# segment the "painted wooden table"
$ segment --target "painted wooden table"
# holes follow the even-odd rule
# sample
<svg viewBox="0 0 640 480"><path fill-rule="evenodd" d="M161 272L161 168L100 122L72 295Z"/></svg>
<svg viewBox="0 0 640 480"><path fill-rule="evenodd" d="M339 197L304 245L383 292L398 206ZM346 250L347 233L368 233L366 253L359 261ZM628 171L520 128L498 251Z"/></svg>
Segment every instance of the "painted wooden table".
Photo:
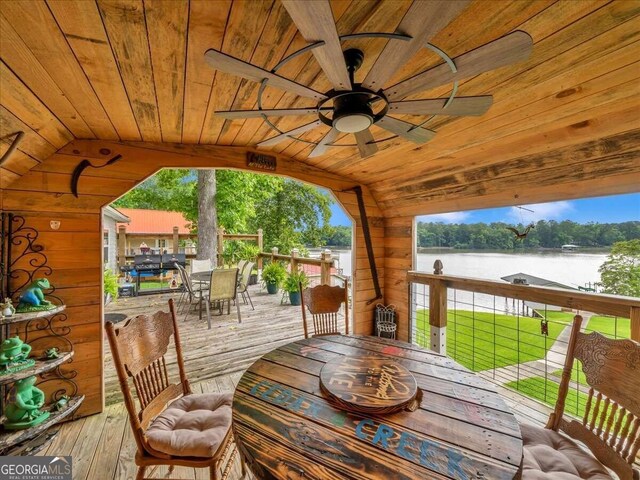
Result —
<svg viewBox="0 0 640 480"><path fill-rule="evenodd" d="M375 337L353 336L329 336L302 340L281 347L263 356L246 371L236 388L233 405L233 428L239 449L247 464L259 479L385 479L512 479L519 474L522 455L522 440L518 422L493 386L452 360L407 343ZM326 364L342 357L363 356L387 358L410 371L423 395L418 409L387 414L352 413L331 400L320 384L321 373ZM358 382L355 374L350 380Z"/></svg>

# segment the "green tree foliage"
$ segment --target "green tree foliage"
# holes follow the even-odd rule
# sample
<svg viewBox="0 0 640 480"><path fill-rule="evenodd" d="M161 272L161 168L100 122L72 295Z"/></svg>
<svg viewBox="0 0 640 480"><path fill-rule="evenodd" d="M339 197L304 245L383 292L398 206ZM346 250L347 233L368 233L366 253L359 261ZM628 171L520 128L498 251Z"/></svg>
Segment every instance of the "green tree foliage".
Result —
<svg viewBox="0 0 640 480"><path fill-rule="evenodd" d="M217 185L216 200L219 226L232 233L254 233L261 227L264 232L264 248L269 249L276 245L282 253L289 253L292 248L301 247L303 243L320 246L331 215L330 207L332 202L330 197L316 188L299 182L273 176L229 170L216 170ZM161 171L113 203L117 207L180 211L192 222L193 230L197 232L198 218L198 203L195 172L191 170L175 169Z"/></svg>
<svg viewBox="0 0 640 480"><path fill-rule="evenodd" d="M599 269L601 276L601 282L606 293L629 296L640 297L640 239L614 243L610 254L605 262Z"/></svg>
<svg viewBox="0 0 640 480"><path fill-rule="evenodd" d="M347 226L331 226L326 228L322 238L322 245L331 246L351 246L352 238L352 228Z"/></svg>
<svg viewBox="0 0 640 480"><path fill-rule="evenodd" d="M492 249L496 250L522 248L559 248L565 244L574 244L584 247L608 247L619 241L631 240L640 238L640 222L633 221L616 224L603 224L593 223L581 224L570 221L555 222L542 220L537 222L534 227L523 241L516 240L514 234L506 229L510 224L499 222L488 224L484 223L468 224L452 224L419 222L417 228L418 247L441 247L465 249ZM520 231L525 230L525 225L520 224L515 227Z"/></svg>

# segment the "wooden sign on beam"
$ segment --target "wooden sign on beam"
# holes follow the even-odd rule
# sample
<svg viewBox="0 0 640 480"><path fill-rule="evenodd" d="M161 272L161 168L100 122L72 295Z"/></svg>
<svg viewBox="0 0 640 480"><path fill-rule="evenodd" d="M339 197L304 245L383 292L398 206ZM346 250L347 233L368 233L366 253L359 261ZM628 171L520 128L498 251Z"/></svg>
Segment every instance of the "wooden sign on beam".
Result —
<svg viewBox="0 0 640 480"><path fill-rule="evenodd" d="M247 152L247 166L253 168L271 171L275 171L277 166L276 157L274 156L267 155L254 152Z"/></svg>

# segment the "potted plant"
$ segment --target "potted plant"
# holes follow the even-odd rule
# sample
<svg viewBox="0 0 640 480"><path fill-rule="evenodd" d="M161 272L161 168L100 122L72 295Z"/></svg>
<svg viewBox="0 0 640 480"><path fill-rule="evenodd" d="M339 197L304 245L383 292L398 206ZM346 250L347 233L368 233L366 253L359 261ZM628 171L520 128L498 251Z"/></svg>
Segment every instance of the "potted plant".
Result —
<svg viewBox="0 0 640 480"><path fill-rule="evenodd" d="M104 293L104 304L105 306L113 300L117 298L118 294L118 277L111 269L107 267L104 271L103 277Z"/></svg>
<svg viewBox="0 0 640 480"><path fill-rule="evenodd" d="M309 283L309 279L303 271L295 272L296 271L289 273L282 288L288 292L291 305L301 305L301 296L300 285L304 288L308 287Z"/></svg>
<svg viewBox="0 0 640 480"><path fill-rule="evenodd" d="M282 285L286 278L287 274L286 270L282 264L278 262L271 262L262 269L262 280L269 294L275 294L278 292L278 288Z"/></svg>

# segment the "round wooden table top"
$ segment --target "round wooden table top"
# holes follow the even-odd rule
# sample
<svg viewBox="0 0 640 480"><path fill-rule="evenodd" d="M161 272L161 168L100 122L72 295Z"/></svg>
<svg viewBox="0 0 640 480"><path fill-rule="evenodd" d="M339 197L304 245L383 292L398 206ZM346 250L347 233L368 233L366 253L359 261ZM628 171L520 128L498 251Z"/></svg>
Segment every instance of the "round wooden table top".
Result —
<svg viewBox="0 0 640 480"><path fill-rule="evenodd" d="M263 356L246 371L236 388L233 404L233 429L238 447L246 462L258 479L378 479L512 479L519 472L522 456L522 440L519 425L506 404L492 385L450 359L410 344L376 337L352 336L329 336L301 340L281 347ZM423 395L419 409L388 414L355 413L347 410L328 396L321 388L320 375L327 362L339 362L339 358L364 356L387 359L407 369L414 378Z"/></svg>

